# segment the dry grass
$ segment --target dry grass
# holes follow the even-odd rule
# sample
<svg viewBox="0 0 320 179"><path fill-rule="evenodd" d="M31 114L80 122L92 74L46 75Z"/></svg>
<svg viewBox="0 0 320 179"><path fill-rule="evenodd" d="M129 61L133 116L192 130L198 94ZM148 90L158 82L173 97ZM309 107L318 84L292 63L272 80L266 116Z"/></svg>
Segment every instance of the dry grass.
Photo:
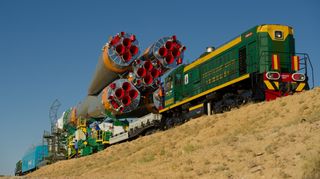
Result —
<svg viewBox="0 0 320 179"><path fill-rule="evenodd" d="M303 177L305 179L316 179L320 178L320 152L317 152L319 153L313 156L313 157L308 160L307 161L304 167L305 169Z"/></svg>
<svg viewBox="0 0 320 179"><path fill-rule="evenodd" d="M264 102L256 104L249 104L239 109L209 117L207 116L192 120L175 128L148 136L142 137L130 142L126 142L112 146L96 154L82 158L59 162L41 169L29 175L29 177L47 177L51 178L62 177L107 178L236 178L318 178L320 173L320 158L315 156L320 156L320 87L314 90L279 99L271 102Z"/></svg>

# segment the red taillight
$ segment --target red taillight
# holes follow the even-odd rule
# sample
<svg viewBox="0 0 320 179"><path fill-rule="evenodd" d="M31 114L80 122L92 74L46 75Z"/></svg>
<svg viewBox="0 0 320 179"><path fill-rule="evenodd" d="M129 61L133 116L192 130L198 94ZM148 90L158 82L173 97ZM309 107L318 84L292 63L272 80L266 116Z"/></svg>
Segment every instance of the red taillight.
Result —
<svg viewBox="0 0 320 179"><path fill-rule="evenodd" d="M304 81L306 78L304 74L299 73L296 73L292 74L292 79L295 81Z"/></svg>
<svg viewBox="0 0 320 179"><path fill-rule="evenodd" d="M280 73L276 72L267 72L266 74L266 78L270 80L276 80L280 79Z"/></svg>

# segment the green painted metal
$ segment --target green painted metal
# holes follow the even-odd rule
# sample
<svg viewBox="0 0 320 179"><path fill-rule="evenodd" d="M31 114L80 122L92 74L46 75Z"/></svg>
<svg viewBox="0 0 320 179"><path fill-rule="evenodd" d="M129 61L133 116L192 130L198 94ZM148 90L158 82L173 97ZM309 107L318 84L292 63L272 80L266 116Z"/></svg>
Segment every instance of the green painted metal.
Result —
<svg viewBox="0 0 320 179"><path fill-rule="evenodd" d="M85 156L90 155L93 153L93 147L89 146L86 146L82 148L81 151L81 156Z"/></svg>
<svg viewBox="0 0 320 179"><path fill-rule="evenodd" d="M281 72L286 72L291 73L293 72L291 68L291 58L295 53L294 37L290 33L284 41L273 41L267 32L259 32L257 36L257 46L256 46L258 53L259 57L255 59L259 60L260 58L260 67L259 72L261 73L272 70L271 67L271 63L272 55L275 54L279 55L280 62Z"/></svg>
<svg viewBox="0 0 320 179"><path fill-rule="evenodd" d="M184 65L170 73L165 80L165 107L169 107L178 102L196 95L220 85L239 77L245 74L254 72L261 73L272 70L271 68L272 54L278 54L280 59L281 72L292 72L291 67L291 57L295 54L294 40L293 35L289 34L285 40L281 41L272 40L268 33L269 32L257 32L258 25L241 34L241 42L229 48L208 60L184 72L183 71ZM245 55L245 60L241 61L240 58L240 54ZM204 53L200 58L207 55L209 53ZM244 65L244 69L240 67Z"/></svg>
<svg viewBox="0 0 320 179"><path fill-rule="evenodd" d="M108 131L103 131L102 135L103 141L109 141L112 135L112 132Z"/></svg>
<svg viewBox="0 0 320 179"><path fill-rule="evenodd" d="M175 102L180 100L182 95L181 93L182 91L182 85L184 82L183 76L182 75L185 65L180 65L180 66L171 72L165 79L164 91L166 92L165 95L165 107L167 107L171 105Z"/></svg>

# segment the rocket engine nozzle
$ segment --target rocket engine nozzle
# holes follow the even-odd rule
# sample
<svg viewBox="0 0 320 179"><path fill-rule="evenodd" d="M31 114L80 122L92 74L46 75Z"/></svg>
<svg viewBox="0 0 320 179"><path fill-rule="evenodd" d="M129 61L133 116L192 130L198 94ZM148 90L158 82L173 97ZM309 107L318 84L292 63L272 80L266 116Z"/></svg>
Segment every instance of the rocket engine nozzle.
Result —
<svg viewBox="0 0 320 179"><path fill-rule="evenodd" d="M137 75L140 77L144 77L145 76L147 72L145 68L139 68L137 71Z"/></svg>
<svg viewBox="0 0 320 179"><path fill-rule="evenodd" d="M117 88L119 89L115 90L115 96L119 99L120 99L124 96L125 92L122 88Z"/></svg>
<svg viewBox="0 0 320 179"><path fill-rule="evenodd" d="M148 74L150 75L146 75L144 78L144 81L146 85L148 85L152 84L153 80L153 79L152 75Z"/></svg>
<svg viewBox="0 0 320 179"><path fill-rule="evenodd" d="M153 67L152 63L149 61L145 61L144 64L144 66L147 71L151 71Z"/></svg>
<svg viewBox="0 0 320 179"><path fill-rule="evenodd" d="M152 68L151 74L154 79L159 77L160 73L160 71L154 68L153 70Z"/></svg>
<svg viewBox="0 0 320 179"><path fill-rule="evenodd" d="M138 94L138 91L133 89L129 91L129 95L131 99L133 99L137 98Z"/></svg>
<svg viewBox="0 0 320 179"><path fill-rule="evenodd" d="M124 82L122 85L122 89L126 92L128 92L131 88L131 84L128 82Z"/></svg>
<svg viewBox="0 0 320 179"><path fill-rule="evenodd" d="M128 96L124 96L122 100L123 105L126 106L130 105L131 103L131 98Z"/></svg>

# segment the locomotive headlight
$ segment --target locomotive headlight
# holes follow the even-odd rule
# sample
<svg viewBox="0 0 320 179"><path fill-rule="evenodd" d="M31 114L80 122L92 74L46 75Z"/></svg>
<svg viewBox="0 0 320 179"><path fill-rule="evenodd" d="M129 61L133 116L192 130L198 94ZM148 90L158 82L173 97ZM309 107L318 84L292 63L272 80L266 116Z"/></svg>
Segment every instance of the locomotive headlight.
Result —
<svg viewBox="0 0 320 179"><path fill-rule="evenodd" d="M303 81L307 78L306 77L304 74L300 73L295 73L293 74L292 75L292 79L295 81Z"/></svg>
<svg viewBox="0 0 320 179"><path fill-rule="evenodd" d="M272 71L266 73L266 78L270 80L279 80L280 78L280 73Z"/></svg>
<svg viewBox="0 0 320 179"><path fill-rule="evenodd" d="M275 34L275 38L278 39L283 39L283 35L282 31L276 31L274 32Z"/></svg>

